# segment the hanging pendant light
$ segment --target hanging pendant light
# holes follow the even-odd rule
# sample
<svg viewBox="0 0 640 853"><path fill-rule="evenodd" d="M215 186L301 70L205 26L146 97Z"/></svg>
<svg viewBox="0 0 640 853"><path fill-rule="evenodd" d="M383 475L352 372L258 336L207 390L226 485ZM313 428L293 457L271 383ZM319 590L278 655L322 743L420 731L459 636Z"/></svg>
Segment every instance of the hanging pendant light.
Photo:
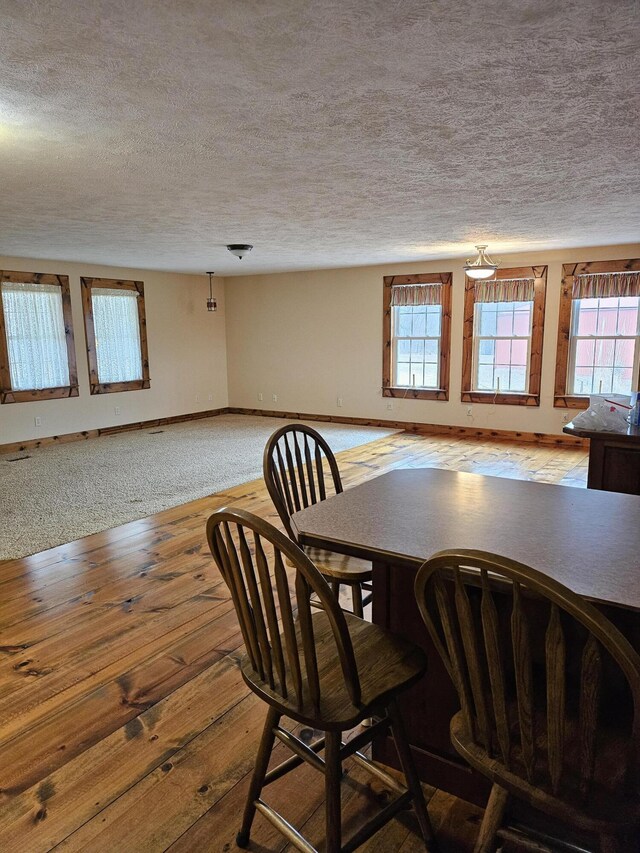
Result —
<svg viewBox="0 0 640 853"><path fill-rule="evenodd" d="M478 256L475 260L467 259L464 266L466 275L473 279L486 279L491 277L498 268L498 264L491 259L486 253L487 245L477 245Z"/></svg>
<svg viewBox="0 0 640 853"><path fill-rule="evenodd" d="M210 312L215 312L217 309L217 302L212 292L212 277L214 274L214 272L208 272L206 273L209 277L209 296L207 299L207 310Z"/></svg>

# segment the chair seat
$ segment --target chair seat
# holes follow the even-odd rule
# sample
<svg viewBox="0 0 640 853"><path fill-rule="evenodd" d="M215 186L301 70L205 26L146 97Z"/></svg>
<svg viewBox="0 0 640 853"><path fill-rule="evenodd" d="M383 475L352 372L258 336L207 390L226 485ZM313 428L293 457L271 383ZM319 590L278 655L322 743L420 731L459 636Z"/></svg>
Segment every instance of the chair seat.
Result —
<svg viewBox="0 0 640 853"><path fill-rule="evenodd" d="M251 689L272 706L299 722L328 731L342 731L358 724L361 720L370 716L389 694L396 694L419 680L426 670L426 657L422 649L378 626L360 619L348 613L344 613L352 642L361 684L362 704L358 707L354 706L348 694L329 620L326 611L313 612L312 619L317 655L321 700L319 709L314 708L307 690L304 688L304 699L301 709L296 702L289 669L286 674L290 698L285 699L265 681L258 678L246 654L242 659L241 668L244 679Z"/></svg>
<svg viewBox="0 0 640 853"><path fill-rule="evenodd" d="M578 720L566 719L563 761L563 775L560 782L564 804L554 796L548 781L548 754L546 745L540 737L536 742L536 761L533 784L528 783L519 747L511 749L510 768L506 768L501 759L489 757L485 750L472 742L468 734L462 712L458 712L451 720L450 729L452 744L468 763L519 798L531 803L535 807L552 816L567 821L567 808L572 810L576 825L595 833L613 833L622 826L635 827L640 824L640 806L637 793L624 793L624 770L626 763L624 752L624 740L618 732L601 728L598 735L599 759L587 799L583 799L577 787L573 791L566 780L578 779L581 755ZM518 743L517 723L514 718L516 709L508 706L508 713L512 720L512 743ZM537 730L541 732L543 711L534 714L534 719L540 718ZM494 756L500 754L495 743Z"/></svg>
<svg viewBox="0 0 640 853"><path fill-rule="evenodd" d="M304 546L303 549L309 558L323 575L332 579L351 584L366 582L372 580L372 567L370 562L362 559L341 554L314 547ZM287 564L292 565L288 560Z"/></svg>

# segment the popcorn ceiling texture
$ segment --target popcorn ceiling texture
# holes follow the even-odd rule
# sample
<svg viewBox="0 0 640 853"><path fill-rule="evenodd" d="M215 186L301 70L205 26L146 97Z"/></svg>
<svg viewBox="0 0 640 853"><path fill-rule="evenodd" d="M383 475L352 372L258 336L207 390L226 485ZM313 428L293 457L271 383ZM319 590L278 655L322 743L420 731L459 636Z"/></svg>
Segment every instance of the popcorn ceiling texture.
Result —
<svg viewBox="0 0 640 853"><path fill-rule="evenodd" d="M0 62L0 253L193 272L212 268L223 274L353 265L463 255L481 238L494 252L632 242L638 239L640 172L637 155L640 107L639 6L635 0L467 0L463 2L412 0L182 0L170 3L159 0L3 0L3 47ZM226 242L254 242L254 252L240 263L224 250Z"/></svg>

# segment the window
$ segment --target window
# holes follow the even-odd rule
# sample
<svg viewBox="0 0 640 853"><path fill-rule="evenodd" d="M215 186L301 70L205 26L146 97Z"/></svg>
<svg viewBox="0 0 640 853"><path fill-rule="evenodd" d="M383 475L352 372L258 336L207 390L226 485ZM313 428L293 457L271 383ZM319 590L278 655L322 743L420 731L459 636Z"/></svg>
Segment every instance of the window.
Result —
<svg viewBox="0 0 640 853"><path fill-rule="evenodd" d="M0 285L0 402L9 403L77 396L78 392L75 351L71 317L69 282L66 276L8 271L2 271Z"/></svg>
<svg viewBox="0 0 640 853"><path fill-rule="evenodd" d="M88 278L81 279L86 332L91 394L150 388L148 363L143 282Z"/></svg>
<svg viewBox="0 0 640 853"><path fill-rule="evenodd" d="M383 369L383 396L444 400L448 400L451 300L451 272L404 276L389 276L384 278Z"/></svg>
<svg viewBox="0 0 640 853"><path fill-rule="evenodd" d="M495 279L476 281L467 277L465 292L465 309L463 355L462 401L525 405L539 405L543 330L547 266L497 270Z"/></svg>
<svg viewBox="0 0 640 853"><path fill-rule="evenodd" d="M563 265L563 285L561 294L555 396L555 406L585 408L590 394L605 393L629 394L638 387L640 369L640 258L630 260L569 264Z"/></svg>

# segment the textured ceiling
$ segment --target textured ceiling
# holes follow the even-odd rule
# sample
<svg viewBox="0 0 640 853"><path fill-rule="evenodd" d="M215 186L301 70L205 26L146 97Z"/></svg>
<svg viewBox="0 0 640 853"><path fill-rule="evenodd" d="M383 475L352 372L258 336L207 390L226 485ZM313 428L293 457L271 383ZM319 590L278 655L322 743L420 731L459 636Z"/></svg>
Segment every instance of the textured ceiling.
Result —
<svg viewBox="0 0 640 853"><path fill-rule="evenodd" d="M223 274L354 265L466 254L480 238L495 251L632 242L639 238L640 10L636 0L311 0L37 0L0 0L2 43L0 59L0 253L194 272L212 268ZM241 263L224 250L226 242L254 242L255 250Z"/></svg>

